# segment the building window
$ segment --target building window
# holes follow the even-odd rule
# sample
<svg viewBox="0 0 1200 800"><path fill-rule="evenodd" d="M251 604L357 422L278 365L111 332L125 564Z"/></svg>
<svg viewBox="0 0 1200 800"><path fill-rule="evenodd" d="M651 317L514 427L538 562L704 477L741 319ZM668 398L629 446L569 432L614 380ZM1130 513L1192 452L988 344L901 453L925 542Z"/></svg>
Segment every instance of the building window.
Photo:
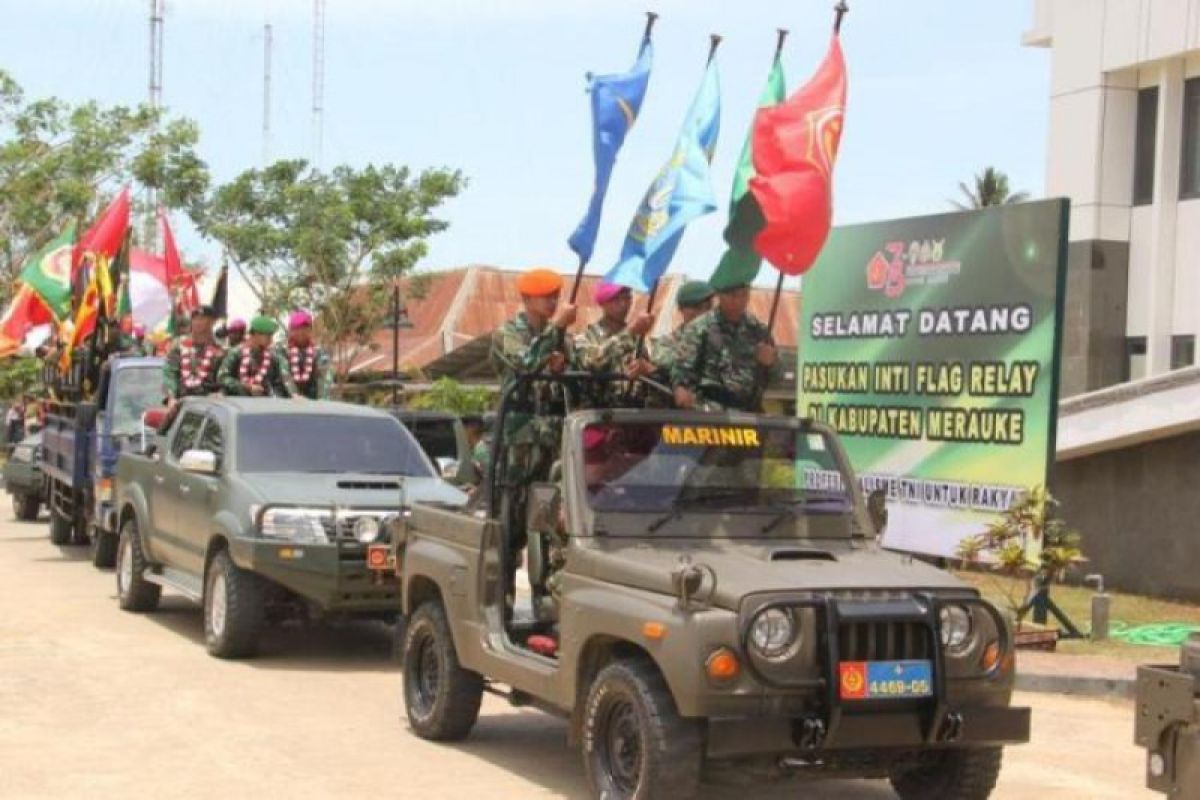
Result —
<svg viewBox="0 0 1200 800"><path fill-rule="evenodd" d="M1150 204L1153 200L1156 133L1158 102L1158 87L1139 89L1137 99L1133 199L1133 205Z"/></svg>
<svg viewBox="0 0 1200 800"><path fill-rule="evenodd" d="M1147 376L1147 337L1127 337L1126 342L1126 351L1124 380L1127 382L1141 379Z"/></svg>
<svg viewBox="0 0 1200 800"><path fill-rule="evenodd" d="M1195 335L1176 335L1171 338L1171 370L1193 366L1195 362Z"/></svg>
<svg viewBox="0 0 1200 800"><path fill-rule="evenodd" d="M1183 134L1181 148L1180 198L1200 198L1200 78L1193 78L1185 82L1183 114Z"/></svg>

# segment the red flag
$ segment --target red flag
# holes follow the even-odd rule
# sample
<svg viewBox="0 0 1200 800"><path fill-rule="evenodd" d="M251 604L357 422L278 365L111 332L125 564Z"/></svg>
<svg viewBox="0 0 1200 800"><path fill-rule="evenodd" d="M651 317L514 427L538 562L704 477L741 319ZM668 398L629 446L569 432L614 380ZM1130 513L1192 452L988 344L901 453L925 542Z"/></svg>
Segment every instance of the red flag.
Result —
<svg viewBox="0 0 1200 800"><path fill-rule="evenodd" d="M129 187L125 187L110 203L106 209L87 231L80 237L75 245L72 261L74 270L77 270L85 253L92 252L110 259L115 257L123 242L129 225L131 204Z"/></svg>
<svg viewBox="0 0 1200 800"><path fill-rule="evenodd" d="M754 239L754 249L780 271L789 275L802 274L814 263L829 233L832 216L832 175L842 132L847 90L847 76L839 39L835 34L826 57L814 76L785 102L758 112L753 133L753 160L757 174L750 182L750 189L761 211L765 223Z"/></svg>
<svg viewBox="0 0 1200 800"><path fill-rule="evenodd" d="M167 285L170 292L178 293L180 310L188 312L199 306L199 297L196 285L196 275L183 266L169 222L164 210L159 208L159 218L163 241Z"/></svg>
<svg viewBox="0 0 1200 800"><path fill-rule="evenodd" d="M53 322L54 316L50 309L35 291L27 284L21 283L18 290L5 314L0 320L0 357L7 357L17 352L30 330L36 326Z"/></svg>

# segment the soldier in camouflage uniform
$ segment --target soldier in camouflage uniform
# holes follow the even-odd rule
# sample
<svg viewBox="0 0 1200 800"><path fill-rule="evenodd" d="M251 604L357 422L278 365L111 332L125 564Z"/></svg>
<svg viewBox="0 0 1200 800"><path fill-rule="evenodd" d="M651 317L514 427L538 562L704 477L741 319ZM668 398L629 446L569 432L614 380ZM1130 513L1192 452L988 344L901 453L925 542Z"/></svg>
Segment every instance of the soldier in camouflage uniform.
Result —
<svg viewBox="0 0 1200 800"><path fill-rule="evenodd" d="M517 553L526 545L526 510L529 484L546 479L561 446L561 431L564 402L563 387L535 383L526 385L513 397L504 421L503 435L506 448L505 483L500 489L504 495L512 546L509 579L512 583ZM518 376L535 372L562 373L571 362L571 347L566 332L577 316L574 305L558 305L563 279L554 271L539 269L524 273L517 282L524 309L492 335L491 361L501 380L502 394L506 394Z"/></svg>
<svg viewBox="0 0 1200 800"><path fill-rule="evenodd" d="M646 358L643 338L653 325L654 318L647 314L639 314L630 324L625 324L632 305L632 291L627 287L602 282L594 291L594 299L602 310L602 317L587 328L575 338L575 359L579 369L600 374L625 374L631 381L654 372L653 364ZM641 405L644 401L644 386L621 382L598 383L587 390L587 404L596 407L614 407L622 405Z"/></svg>
<svg viewBox="0 0 1200 800"><path fill-rule="evenodd" d="M651 355L657 373L666 383L670 384L670 371L676 359L676 353L684 330L690 322L711 309L711 302L714 292L708 282L699 280L686 282L676 293L676 304L682 319L680 324L674 331L653 341Z"/></svg>
<svg viewBox="0 0 1200 800"><path fill-rule="evenodd" d="M326 400L330 398L334 381L330 359L324 350L313 342L312 332L313 318L307 311L294 311L289 318L288 340L278 348L277 355L283 368L285 385L290 396L306 398L312 400Z"/></svg>
<svg viewBox="0 0 1200 800"><path fill-rule="evenodd" d="M269 317L260 316L251 321L249 341L238 348L229 351L222 363L219 373L220 384L225 394L235 396L263 396L288 397L289 393L284 380L284 368L270 342L279 325Z"/></svg>
<svg viewBox="0 0 1200 800"><path fill-rule="evenodd" d="M169 349L163 369L164 392L169 408L173 409L179 400L185 397L218 393L221 389L218 374L225 353L215 340L212 333L214 317L213 309L208 306L201 306L193 311L189 335L178 338Z"/></svg>
<svg viewBox="0 0 1200 800"><path fill-rule="evenodd" d="M750 293L748 284L714 287L718 300L717 308L698 317L686 326L680 338L670 372L676 405L681 408L699 408L759 411L763 392L768 382L779 370L777 352L767 327L747 311Z"/></svg>

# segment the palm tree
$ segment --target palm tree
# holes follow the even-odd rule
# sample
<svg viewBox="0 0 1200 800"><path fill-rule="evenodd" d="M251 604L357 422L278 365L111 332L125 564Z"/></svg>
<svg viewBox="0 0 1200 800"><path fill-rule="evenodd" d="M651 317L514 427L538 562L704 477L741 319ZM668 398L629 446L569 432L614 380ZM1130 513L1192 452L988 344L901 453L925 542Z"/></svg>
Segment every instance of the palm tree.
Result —
<svg viewBox="0 0 1200 800"><path fill-rule="evenodd" d="M952 204L961 210L971 210L994 206L1023 202L1029 197L1029 193L1023 191L1010 194L1008 176L1004 173L990 166L973 177L974 186L970 187L964 182L960 181L958 185L966 201L950 200Z"/></svg>

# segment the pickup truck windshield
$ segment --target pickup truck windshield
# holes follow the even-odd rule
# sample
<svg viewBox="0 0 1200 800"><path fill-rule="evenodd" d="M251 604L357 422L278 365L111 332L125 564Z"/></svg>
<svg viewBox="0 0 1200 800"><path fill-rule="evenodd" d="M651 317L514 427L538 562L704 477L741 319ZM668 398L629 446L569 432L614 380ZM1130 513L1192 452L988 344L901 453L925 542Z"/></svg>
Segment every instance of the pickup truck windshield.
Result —
<svg viewBox="0 0 1200 800"><path fill-rule="evenodd" d="M111 432L113 436L136 435L140 434L142 417L147 409L163 405L163 381L161 367L155 366L122 368L116 372L110 390L109 400L112 411L112 421Z"/></svg>
<svg viewBox="0 0 1200 800"><path fill-rule="evenodd" d="M290 415L254 414L242 416L238 421L237 468L241 473L286 472L313 473L366 473L416 477L433 477L432 468L411 435L391 418L302 414Z"/></svg>
<svg viewBox="0 0 1200 800"><path fill-rule="evenodd" d="M832 443L821 433L790 428L731 424L603 424L588 425L583 434L585 473L589 503L594 510L616 512L748 512L768 514L788 509L801 514L846 514L852 508L846 478L834 454Z"/></svg>

